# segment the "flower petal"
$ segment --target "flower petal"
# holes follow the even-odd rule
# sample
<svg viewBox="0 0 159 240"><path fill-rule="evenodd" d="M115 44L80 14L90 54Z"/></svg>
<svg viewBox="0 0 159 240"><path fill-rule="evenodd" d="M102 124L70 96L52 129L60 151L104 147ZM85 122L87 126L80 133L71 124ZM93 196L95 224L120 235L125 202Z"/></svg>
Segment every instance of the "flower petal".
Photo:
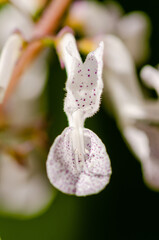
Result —
<svg viewBox="0 0 159 240"><path fill-rule="evenodd" d="M143 67L140 73L141 78L146 85L151 88L155 89L158 95L159 95L159 70L156 69L149 65L147 65Z"/></svg>
<svg viewBox="0 0 159 240"><path fill-rule="evenodd" d="M61 39L58 46L58 52L63 61L66 68L67 73L68 77L74 72L74 69L76 65L82 63L82 60L78 51L76 43L74 36L70 33L66 33Z"/></svg>
<svg viewBox="0 0 159 240"><path fill-rule="evenodd" d="M55 191L49 183L43 168L42 160L39 155L35 153L27 157L27 163L25 166L21 165L14 160L11 156L7 154L1 153L0 164L0 213L7 214L11 215L18 218L25 217L32 217L41 213L51 202L55 196Z"/></svg>
<svg viewBox="0 0 159 240"><path fill-rule="evenodd" d="M150 51L148 42L150 33L151 23L150 25L150 20L147 15L143 12L131 12L123 17L118 21L117 28L117 32L118 36L122 39L129 50L134 59L137 64L141 64L142 63L146 60L149 55L149 51Z"/></svg>
<svg viewBox="0 0 159 240"><path fill-rule="evenodd" d="M121 7L118 3L112 2L105 4L106 5L91 1L77 1L72 4L70 10L69 15L67 19L66 24L75 29L79 32L85 33L86 35L91 37L94 36L105 33L111 33L115 30L115 26L119 18L123 11Z"/></svg>
<svg viewBox="0 0 159 240"><path fill-rule="evenodd" d="M93 132L88 129L83 128L84 141L85 151L84 158L84 162L81 162L77 152L73 150L73 145L72 136L74 129L69 127L63 131L61 135L57 137L49 152L47 163L47 172L50 182L57 188L61 191L65 193L72 194L79 196L83 196L87 195L94 194L102 190L108 183L110 178L111 172L110 161L108 156L104 145L98 137Z"/></svg>
<svg viewBox="0 0 159 240"><path fill-rule="evenodd" d="M159 139L159 129L157 126L142 122L137 122L132 125L133 126L128 126L123 129L124 136L125 136L127 141L132 149L132 150L140 161L142 165L143 177L147 185L155 190L159 190L159 151L158 147Z"/></svg>
<svg viewBox="0 0 159 240"><path fill-rule="evenodd" d="M88 117L91 117L99 108L100 101L100 97L102 92L103 85L102 78L102 70L103 64L102 60L103 52L103 43L101 42L96 50L88 55L84 63L81 62L74 57L73 58L70 54L68 60L72 57L72 61L73 65L71 69L68 73L68 79L66 85L67 95L65 99L65 102L64 109L69 118L76 110L81 109L84 119Z"/></svg>
<svg viewBox="0 0 159 240"><path fill-rule="evenodd" d="M12 34L6 43L2 51L0 59L0 103L2 102L6 91L12 74L13 70L18 59L19 58L21 49L23 45L23 40L20 34Z"/></svg>

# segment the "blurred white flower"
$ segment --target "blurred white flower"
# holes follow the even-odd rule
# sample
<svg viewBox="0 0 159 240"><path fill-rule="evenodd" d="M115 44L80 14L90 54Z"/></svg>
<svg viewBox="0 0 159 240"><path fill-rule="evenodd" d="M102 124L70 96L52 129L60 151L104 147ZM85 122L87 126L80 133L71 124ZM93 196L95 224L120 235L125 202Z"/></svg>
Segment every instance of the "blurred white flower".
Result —
<svg viewBox="0 0 159 240"><path fill-rule="evenodd" d="M18 59L19 59L20 53L22 49L23 44L23 40L21 35L17 33L14 34L10 36L10 37L5 44L5 45L2 50L0 58L0 102L1 104L4 98L5 94L5 93L7 89L12 73Z"/></svg>
<svg viewBox="0 0 159 240"><path fill-rule="evenodd" d="M36 14L46 3L49 0L10 0L13 4L23 11L32 15Z"/></svg>
<svg viewBox="0 0 159 240"><path fill-rule="evenodd" d="M24 216L29 217L39 212L47 206L54 197L54 191L47 178L46 177L45 166L41 166L42 157L37 154L28 154L28 159L26 159L26 165L22 166L14 159L9 155L4 154L1 148L0 167L0 212L6 213L19 216ZM46 81L47 73L47 61L46 63L47 52L42 52L21 77L20 81L10 100L8 102L6 106L7 117L9 122L13 127L15 129L22 127L33 126L36 120L42 117L42 113L39 104L39 98L43 90ZM22 13L12 6L8 4L0 12L0 29L1 31L0 46L4 46L2 53L0 77L0 84L2 88L1 82L7 83L6 88L9 81L16 62L16 53L18 53L20 43L15 40L15 34L11 35L15 30L19 30L27 41L31 38L34 28L34 23L29 16ZM25 141L25 139L15 136L14 142L18 146ZM5 42L10 43L9 57L8 59L8 54L3 55L6 48ZM8 140L12 137L13 132L11 131ZM2 134L2 142L5 140Z"/></svg>
<svg viewBox="0 0 159 240"><path fill-rule="evenodd" d="M69 14L66 23L73 28L85 34L85 37L96 37L101 34L113 34L119 36L123 40L133 57L137 64L141 64L149 55L149 42L148 44L149 39L151 26L150 21L148 17L145 13L141 12L133 12L123 16L123 11L120 5L114 2L109 3L104 5L105 4L101 4L91 1L79 1L81 2L76 2L71 6Z"/></svg>
<svg viewBox="0 0 159 240"><path fill-rule="evenodd" d="M44 167L41 162L40 157L33 154L27 159L25 165L21 165L14 159L9 155L1 153L0 164L0 213L5 214L13 215L21 217L30 217L37 214L45 209L49 204L55 195L53 192L51 185L48 184L47 178L44 172Z"/></svg>
<svg viewBox="0 0 159 240"><path fill-rule="evenodd" d="M159 191L159 155L158 146L159 134L159 130L157 125L159 121L159 105L156 101L145 100L142 94L138 80L136 76L135 67L132 58L129 53L129 52L121 41L121 40L116 37L112 35L107 35L104 39L105 46L104 55L104 76L105 92L104 96L106 99L109 95L109 103L111 103L112 108L109 107L109 111L111 109L114 116L117 122L119 128L129 146L142 164L143 176L146 183L152 188Z"/></svg>
<svg viewBox="0 0 159 240"><path fill-rule="evenodd" d="M8 4L2 8L0 12L0 29L1 33L0 42L0 48L2 48L6 41L9 37L15 30L19 30L22 34L26 40L28 40L30 39L34 28L34 24L31 18L30 18L21 12L13 6L9 4Z"/></svg>
<svg viewBox="0 0 159 240"><path fill-rule="evenodd" d="M61 135L56 138L49 152L47 163L47 171L50 182L57 188L63 192L70 194L74 194L78 196L83 196L97 193L103 189L108 184L111 173L110 161L104 145L94 132L88 129L84 128L84 123L85 119L92 116L99 110L100 98L103 86L102 77L102 71L103 63L102 59L103 53L103 45L102 41L94 52L89 53L84 63L82 61L77 48L75 40L72 34L68 33L62 37L58 47L63 61L66 67L68 78L66 84L66 89L67 93L64 104L64 110L68 116L69 126L63 131Z"/></svg>
<svg viewBox="0 0 159 240"><path fill-rule="evenodd" d="M159 70L152 67L153 66L147 65L143 67L140 73L141 78L143 82L144 82L146 86L155 90L158 95L159 95Z"/></svg>
<svg viewBox="0 0 159 240"><path fill-rule="evenodd" d="M25 72L21 77L20 82L18 87L18 98L19 100L36 99L39 97L43 90L45 84L47 73L47 62L46 64L47 53L45 52L38 57L36 59L33 63ZM29 41L31 37L34 29L34 23L31 18L30 18L21 12L19 11L14 7L8 4L8 5L3 8L0 12L0 31L1 29L0 47L2 48L8 38L15 30L19 30L24 38ZM31 108L31 104L29 102L30 106ZM30 89L30 91L27 90Z"/></svg>

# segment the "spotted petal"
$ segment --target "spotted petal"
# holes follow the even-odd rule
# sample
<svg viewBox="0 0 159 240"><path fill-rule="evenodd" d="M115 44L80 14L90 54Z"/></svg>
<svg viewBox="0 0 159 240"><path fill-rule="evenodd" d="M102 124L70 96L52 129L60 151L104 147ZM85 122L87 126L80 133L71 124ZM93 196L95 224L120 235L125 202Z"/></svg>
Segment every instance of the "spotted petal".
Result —
<svg viewBox="0 0 159 240"><path fill-rule="evenodd" d="M102 59L103 55L103 42L100 43L98 48L93 52L89 53L84 63L82 63L81 59L78 52L74 39L70 33L69 33L64 36L60 45L62 54L62 57L66 67L68 75L68 79L66 85L67 95L65 101L64 109L69 118L76 110L81 109L84 119L91 116L99 109L100 99L101 94L103 86L102 77L102 71L103 63Z"/></svg>
<svg viewBox="0 0 159 240"><path fill-rule="evenodd" d="M98 137L93 132L88 129L84 128L83 132L84 134L84 145L85 151L84 158L84 162L82 163L78 155L74 150L73 145L72 136L74 129L69 127L63 131L61 135L57 137L49 152L47 163L47 171L50 182L57 188L61 191L65 193L72 194L79 196L83 196L97 193L103 189L108 183L110 178L111 172L110 161L108 156L104 145Z"/></svg>

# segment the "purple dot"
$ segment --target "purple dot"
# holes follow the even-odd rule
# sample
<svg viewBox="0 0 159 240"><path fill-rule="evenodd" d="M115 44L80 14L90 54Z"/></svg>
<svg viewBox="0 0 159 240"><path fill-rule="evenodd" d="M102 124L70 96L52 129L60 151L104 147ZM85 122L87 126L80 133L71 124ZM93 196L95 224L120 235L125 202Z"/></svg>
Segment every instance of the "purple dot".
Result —
<svg viewBox="0 0 159 240"><path fill-rule="evenodd" d="M87 70L90 71L90 69Z"/></svg>
<svg viewBox="0 0 159 240"><path fill-rule="evenodd" d="M82 100L85 101L85 99Z"/></svg>
<svg viewBox="0 0 159 240"><path fill-rule="evenodd" d="M81 88L84 86L80 85Z"/></svg>
<svg viewBox="0 0 159 240"><path fill-rule="evenodd" d="M78 100L75 101L78 102Z"/></svg>
<svg viewBox="0 0 159 240"><path fill-rule="evenodd" d="M88 97L91 98L91 96Z"/></svg>
<svg viewBox="0 0 159 240"><path fill-rule="evenodd" d="M90 77L90 74L88 74L88 77Z"/></svg>
<svg viewBox="0 0 159 240"><path fill-rule="evenodd" d="M85 105L82 105L83 108Z"/></svg>
<svg viewBox="0 0 159 240"><path fill-rule="evenodd" d="M90 84L93 85L93 83Z"/></svg>

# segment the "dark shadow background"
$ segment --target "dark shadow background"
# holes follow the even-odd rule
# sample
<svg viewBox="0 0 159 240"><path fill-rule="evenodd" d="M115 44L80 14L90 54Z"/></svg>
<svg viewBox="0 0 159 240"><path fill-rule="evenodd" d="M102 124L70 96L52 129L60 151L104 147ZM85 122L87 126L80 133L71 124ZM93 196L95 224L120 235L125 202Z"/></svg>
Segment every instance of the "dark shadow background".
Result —
<svg viewBox="0 0 159 240"><path fill-rule="evenodd" d="M102 140L105 144L111 160L113 173L110 183L100 194L88 197L79 198L65 195L59 192L50 208L42 216L29 220L16 220L5 217L0 217L0 237L4 240L84 240L93 240L102 239L111 240L115 239L130 240L146 240L148 239L155 240L159 239L159 193L154 192L147 188L143 182L140 164L133 156L126 146L114 121L106 112L102 105L100 111L92 118L86 120L86 127L94 131ZM48 85L46 90L48 93L48 112L51 125L49 133L51 141L62 132L67 125L67 121L66 116L63 111L63 106L64 90L66 76L64 71L61 71L59 64L54 53L54 57L51 61L50 66L50 71ZM151 40L152 53L147 63L155 65L159 62L159 0L146 1L136 0L132 1L124 0L117 1L122 5L126 12L137 10L145 11L151 18L153 29Z"/></svg>

